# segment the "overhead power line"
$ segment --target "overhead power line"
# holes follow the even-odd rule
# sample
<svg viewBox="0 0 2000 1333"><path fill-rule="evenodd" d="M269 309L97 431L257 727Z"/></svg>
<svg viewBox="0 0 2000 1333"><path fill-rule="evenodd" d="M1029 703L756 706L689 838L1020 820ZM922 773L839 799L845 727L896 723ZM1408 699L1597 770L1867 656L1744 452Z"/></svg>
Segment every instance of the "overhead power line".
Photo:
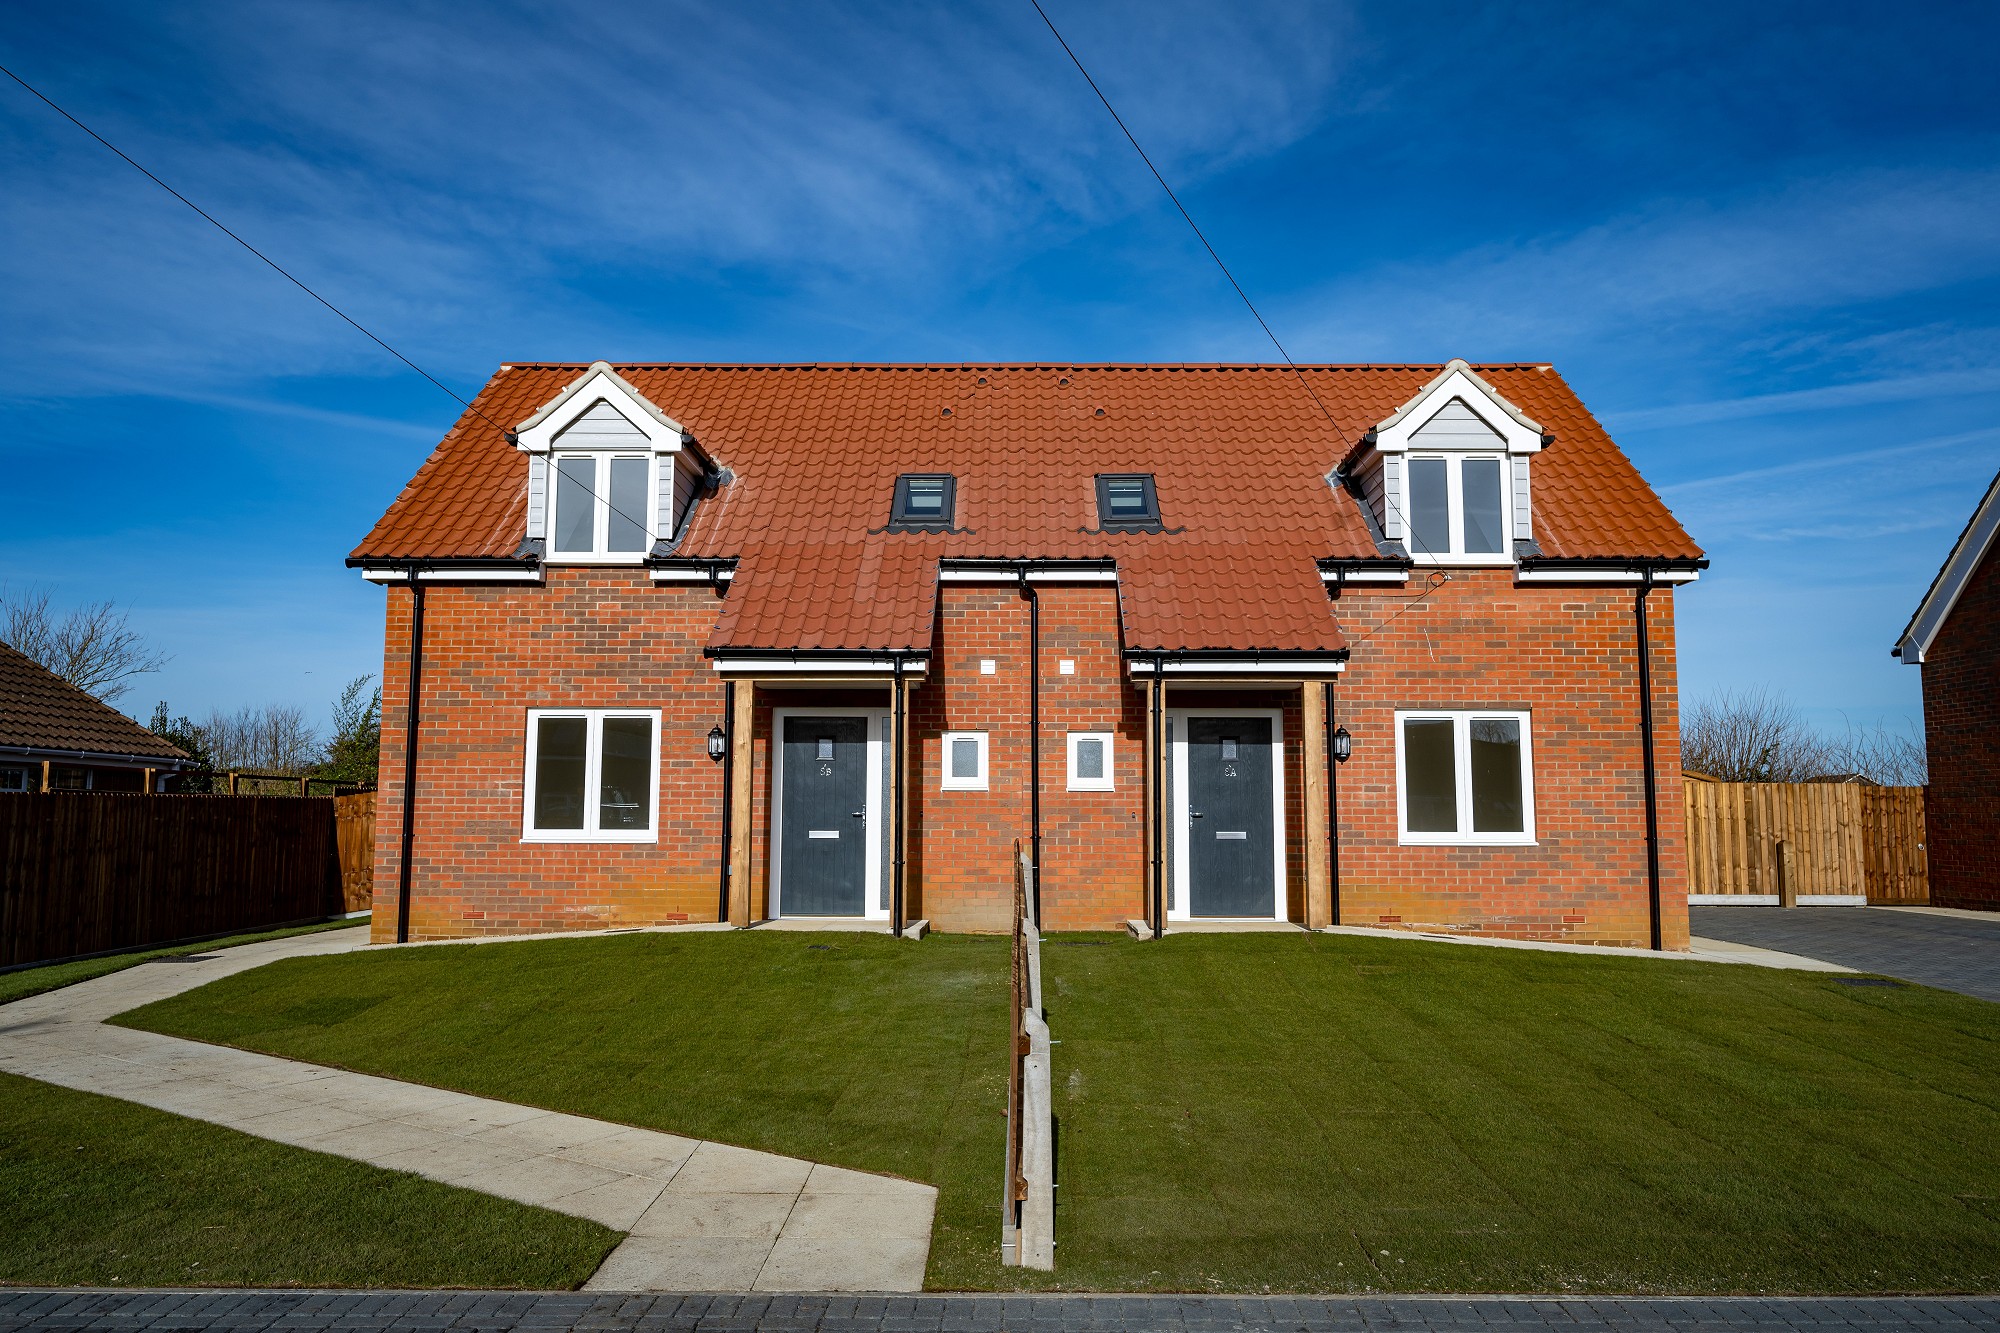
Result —
<svg viewBox="0 0 2000 1333"><path fill-rule="evenodd" d="M1337 436L1344 450L1352 449L1345 432L1249 296L1065 38L1058 29L1039 0L1029 0L1039 16L1211 258ZM1434 580L1424 592L1356 642L1362 642L1427 597L1452 576L1441 571L1441 580ZM1408 521L1386 486L1382 489L1384 502L1397 513L1407 529Z"/></svg>
<svg viewBox="0 0 2000 1333"><path fill-rule="evenodd" d="M322 306L479 418L506 436L510 433L477 405L464 398L254 246L7 67L0 65L0 71L72 124L223 233ZM603 501L610 511L650 532L652 524L641 522L610 503L608 497L586 486L593 499Z"/></svg>

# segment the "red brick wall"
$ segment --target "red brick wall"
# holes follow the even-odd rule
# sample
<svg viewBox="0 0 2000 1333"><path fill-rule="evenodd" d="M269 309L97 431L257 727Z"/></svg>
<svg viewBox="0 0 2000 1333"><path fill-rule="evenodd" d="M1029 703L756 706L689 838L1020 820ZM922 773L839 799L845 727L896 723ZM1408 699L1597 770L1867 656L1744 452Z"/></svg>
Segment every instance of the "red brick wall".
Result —
<svg viewBox="0 0 2000 1333"><path fill-rule="evenodd" d="M1341 923L1644 947L1650 939L1633 588L1517 586L1505 571L1461 570L1413 606L1416 589L1344 590L1336 610L1352 644L1350 667L1336 690L1336 718L1354 737L1354 756L1338 773L1341 829ZM1401 709L1482 707L1530 710L1537 842L1533 847L1399 846L1394 711ZM1687 927L1672 591L1650 593L1664 947L1685 948Z"/></svg>
<svg viewBox="0 0 2000 1333"><path fill-rule="evenodd" d="M427 588L411 926L412 939L582 929L717 919L721 767L706 756L706 734L723 716L723 687L701 656L718 604L707 588L656 587L635 572L553 569L545 586L439 586ZM546 706L657 708L662 711L660 837L658 844L542 844L521 842L526 711ZM393 938L398 875L411 590L391 587L386 620L381 787L377 814L375 939Z"/></svg>
<svg viewBox="0 0 2000 1333"><path fill-rule="evenodd" d="M701 653L720 605L706 587L656 586L636 571L552 569L547 586L429 587L412 932L417 939L716 919L722 769L706 757L706 732L723 717L723 686ZM1518 588L1504 572L1463 572L1408 613L1410 590L1346 591L1336 610L1356 645L1352 667L1337 689L1337 715L1356 737L1356 758L1341 771L1344 921L1598 942L1645 943L1646 911L1631 589ZM944 585L930 677L910 692L912 739L906 910L944 930L1005 930L1014 839L1028 839L1028 605L1015 588ZM1115 588L1042 585L1044 914L1051 929L1113 929L1144 912L1144 695L1123 674ZM1397 846L1392 712L1399 707L1484 707L1532 709L1539 846L1478 849ZM658 844L531 844L520 841L526 710L542 706L659 708L663 713L661 835ZM378 939L392 936L399 846L403 722L411 593L392 587L385 630L383 781L377 824ZM1667 945L1686 942L1671 592L1652 599ZM1220 692L1174 689L1170 706L1284 708L1288 885L1293 919L1303 914L1304 816L1298 690ZM866 693L760 689L754 724L752 905L760 917L768 905L771 709L888 700L886 688ZM989 733L989 790L942 791L942 733L959 729ZM1067 732L1114 732L1114 791L1067 792Z"/></svg>
<svg viewBox="0 0 2000 1333"><path fill-rule="evenodd" d="M1921 668L1930 781L1925 803L1931 902L1940 907L2000 910L2000 865L1994 857L2000 846L2000 544L1994 545L1968 583Z"/></svg>

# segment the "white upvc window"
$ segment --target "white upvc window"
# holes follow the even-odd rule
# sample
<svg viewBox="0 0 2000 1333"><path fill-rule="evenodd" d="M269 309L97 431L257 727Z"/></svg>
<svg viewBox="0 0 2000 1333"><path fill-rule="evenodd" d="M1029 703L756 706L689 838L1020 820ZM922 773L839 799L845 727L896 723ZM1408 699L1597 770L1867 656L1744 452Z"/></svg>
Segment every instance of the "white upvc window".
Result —
<svg viewBox="0 0 2000 1333"><path fill-rule="evenodd" d="M1067 789L1073 791L1108 791L1114 789L1113 770L1113 734L1105 732L1069 732L1067 738L1068 760L1068 776Z"/></svg>
<svg viewBox="0 0 2000 1333"><path fill-rule="evenodd" d="M1509 460L1504 454L1447 455L1411 454L1404 462L1405 519L1411 556L1420 563L1502 563L1511 559Z"/></svg>
<svg viewBox="0 0 2000 1333"><path fill-rule="evenodd" d="M550 461L551 491L548 554L553 561L631 561L644 557L653 541L654 456L649 453L611 452L555 452Z"/></svg>
<svg viewBox="0 0 2000 1333"><path fill-rule="evenodd" d="M1412 710L1396 712L1396 749L1400 842L1405 844L1520 845L1535 843L1531 715L1523 710Z"/></svg>
<svg viewBox="0 0 2000 1333"><path fill-rule="evenodd" d="M656 710L551 708L528 711L525 756L523 840L542 842L657 842L660 712Z"/></svg>
<svg viewBox="0 0 2000 1333"><path fill-rule="evenodd" d="M988 790L988 734L983 732L948 732L943 735L943 766L942 789L947 790Z"/></svg>

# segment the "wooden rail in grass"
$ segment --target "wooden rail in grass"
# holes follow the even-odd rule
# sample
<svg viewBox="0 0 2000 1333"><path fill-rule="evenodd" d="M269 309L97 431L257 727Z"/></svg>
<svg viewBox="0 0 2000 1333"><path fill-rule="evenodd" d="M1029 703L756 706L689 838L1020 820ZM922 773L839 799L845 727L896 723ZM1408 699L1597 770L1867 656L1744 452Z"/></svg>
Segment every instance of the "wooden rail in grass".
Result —
<svg viewBox="0 0 2000 1333"><path fill-rule="evenodd" d="M344 912L333 800L326 798L84 793L23 794L0 799L0 966L10 966L325 919Z"/></svg>
<svg viewBox="0 0 2000 1333"><path fill-rule="evenodd" d="M1881 905L1921 905L1929 902L1923 787L1881 787L1858 783L1722 783L1692 774L1683 781L1690 894L1775 901L1786 904L1845 896Z"/></svg>
<svg viewBox="0 0 2000 1333"><path fill-rule="evenodd" d="M1050 1040L1041 1005L1040 933L1028 906L1033 899L1033 866L1027 853L1016 839L1014 862L1014 923L1010 986L1011 1033L1007 1148L1003 1195L1002 1264L1048 1270L1054 1267L1054 1141Z"/></svg>

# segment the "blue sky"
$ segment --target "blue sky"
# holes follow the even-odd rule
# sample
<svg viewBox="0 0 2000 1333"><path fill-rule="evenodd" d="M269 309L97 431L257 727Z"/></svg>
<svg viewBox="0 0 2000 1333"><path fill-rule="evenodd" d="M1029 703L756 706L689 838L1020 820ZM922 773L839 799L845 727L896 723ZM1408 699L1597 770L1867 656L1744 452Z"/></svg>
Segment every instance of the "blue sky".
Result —
<svg viewBox="0 0 2000 1333"><path fill-rule="evenodd" d="M1552 360L1597 411L1715 561L1680 599L1684 694L1770 683L1828 726L1916 719L1919 676L1886 654L2000 458L2000 86L1991 75L2000 11L1988 5L1874 6L1123 4L1046 0L1054 17L1299 360ZM465 394L503 360L1267 360L1271 350L1027 4L635 4L14 5L0 22L1 60ZM455 416L456 407L21 91L0 86L0 398L5 399L7 582L47 586L64 603L113 597L174 661L122 701L132 711L298 702L322 719L342 680L378 668L383 597L340 563Z"/></svg>

